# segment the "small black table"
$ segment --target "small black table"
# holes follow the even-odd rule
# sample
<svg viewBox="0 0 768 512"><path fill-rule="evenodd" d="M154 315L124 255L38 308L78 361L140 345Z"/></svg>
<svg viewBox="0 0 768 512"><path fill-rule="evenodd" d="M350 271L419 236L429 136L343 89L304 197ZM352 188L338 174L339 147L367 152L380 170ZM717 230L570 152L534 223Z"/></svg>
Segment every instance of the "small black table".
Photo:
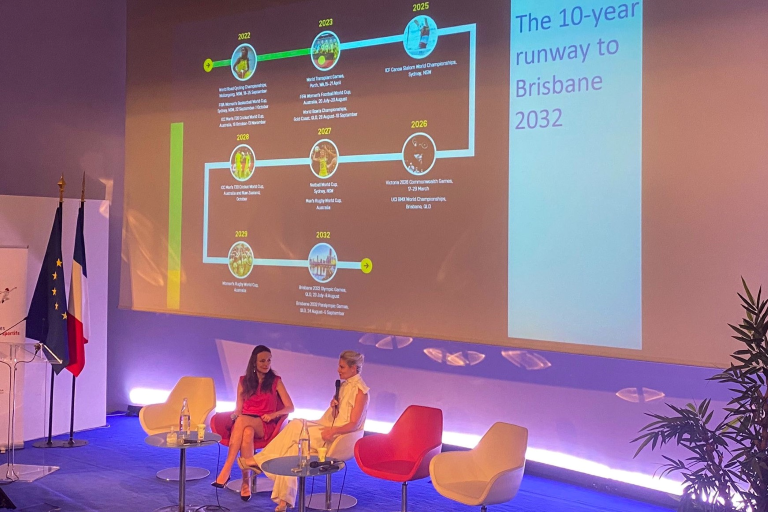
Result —
<svg viewBox="0 0 768 512"><path fill-rule="evenodd" d="M272 459L264 462L261 466L262 470L266 473L283 476L294 477L298 477L298 512L305 512L306 507L305 498L306 477L325 476L337 472L345 467L345 463L341 461L337 462L338 469L327 466L324 467L312 468L308 465L300 471L297 470L298 464L298 456L288 456ZM318 456L311 456L310 461L318 461Z"/></svg>
<svg viewBox="0 0 768 512"><path fill-rule="evenodd" d="M210 432L206 432L203 440L197 441L197 433L193 431L190 435L192 442L169 445L166 441L167 433L162 433L151 435L145 438L145 442L150 445L160 448L179 449L180 455L179 504L158 508L153 512L190 512L204 510L200 507L191 506L187 506L185 498L186 468L186 453L187 449L200 447L214 445L221 441L221 436Z"/></svg>

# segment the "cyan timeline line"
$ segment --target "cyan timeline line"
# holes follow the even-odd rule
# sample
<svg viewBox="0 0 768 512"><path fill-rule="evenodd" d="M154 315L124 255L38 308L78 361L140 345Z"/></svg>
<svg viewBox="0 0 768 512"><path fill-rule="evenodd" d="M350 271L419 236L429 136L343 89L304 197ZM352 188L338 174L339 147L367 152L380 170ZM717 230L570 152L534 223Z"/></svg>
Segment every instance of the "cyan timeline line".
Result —
<svg viewBox="0 0 768 512"><path fill-rule="evenodd" d="M210 171L216 169L225 169L229 170L229 162L205 163L203 216L204 214L203 232L203 263L208 264L221 264L225 265L229 263L228 257L208 257L208 222L210 179ZM309 264L307 259L300 260L280 259L253 259L253 266L270 266L307 268ZM340 261L336 263L338 269L351 269L362 270L362 262L348 262Z"/></svg>

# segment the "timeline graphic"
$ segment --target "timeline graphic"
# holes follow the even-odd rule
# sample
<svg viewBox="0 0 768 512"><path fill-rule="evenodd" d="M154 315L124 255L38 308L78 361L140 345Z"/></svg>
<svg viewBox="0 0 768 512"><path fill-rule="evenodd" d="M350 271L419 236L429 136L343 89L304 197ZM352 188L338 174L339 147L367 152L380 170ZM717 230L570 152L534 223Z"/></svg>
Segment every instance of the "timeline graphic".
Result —
<svg viewBox="0 0 768 512"><path fill-rule="evenodd" d="M515 339L637 348L642 330L642 141L643 41L642 2L627 4L489 0L470 5L461 0L359 2L309 0L268 5L244 2L223 8L214 2L167 25L164 37L146 41L133 61L137 69L130 108L132 182L126 180L127 241L134 232L136 299L150 309L160 302L170 311L285 324L500 343ZM541 313L556 302L561 322L542 321ZM593 326L600 325L602 339L597 341Z"/></svg>
<svg viewBox="0 0 768 512"><path fill-rule="evenodd" d="M310 47L260 55L256 48L248 42L237 46L229 60L205 60L203 66L205 73L228 68L238 81L245 82L262 73L270 61L289 58L308 57L315 70L324 73L330 71L342 60L347 51L378 46L390 47L400 44L407 55L418 62L432 53L441 38L459 34L469 34L468 63L467 146L459 149L439 149L430 134L423 131L412 133L405 139L399 152L359 154L347 154L343 142L324 137L308 149L309 156L292 156L285 158L259 159L258 151L248 144L239 144L233 150L228 161L208 162L204 164L202 261L207 264L227 264L235 277L243 279L249 276L253 266L291 267L308 268L314 280L327 283L335 276L337 270L353 269L369 273L372 269L372 262L366 258L359 261L339 261L333 247L326 243L315 245L306 259L277 259L253 258L253 251L246 242L238 241L233 244L227 256L209 254L209 225L211 173L228 171L237 182L246 183L260 170L307 167L317 179L325 180L344 172L346 164L361 164L377 162L400 162L410 176L421 177L430 172L438 160L475 157L476 68L476 24L468 24L438 29L432 17L420 15L410 21L402 34L348 42L342 42L336 34L329 30L321 31L314 39ZM433 73L428 65L421 65L417 68L427 75ZM327 252L319 259L317 251L320 246Z"/></svg>

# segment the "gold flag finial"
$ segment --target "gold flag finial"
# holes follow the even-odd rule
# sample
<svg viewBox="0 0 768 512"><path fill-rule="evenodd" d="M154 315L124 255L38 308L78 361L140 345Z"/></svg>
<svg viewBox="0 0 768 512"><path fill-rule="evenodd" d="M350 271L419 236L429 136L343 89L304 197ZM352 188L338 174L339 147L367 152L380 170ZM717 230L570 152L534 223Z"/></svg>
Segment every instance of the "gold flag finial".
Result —
<svg viewBox="0 0 768 512"><path fill-rule="evenodd" d="M81 194L81 202L84 202L85 200L85 173L83 173L82 187Z"/></svg>
<svg viewBox="0 0 768 512"><path fill-rule="evenodd" d="M62 174L58 184L60 191L60 204L61 202L62 204L63 200L64 189L66 185L66 183Z"/></svg>

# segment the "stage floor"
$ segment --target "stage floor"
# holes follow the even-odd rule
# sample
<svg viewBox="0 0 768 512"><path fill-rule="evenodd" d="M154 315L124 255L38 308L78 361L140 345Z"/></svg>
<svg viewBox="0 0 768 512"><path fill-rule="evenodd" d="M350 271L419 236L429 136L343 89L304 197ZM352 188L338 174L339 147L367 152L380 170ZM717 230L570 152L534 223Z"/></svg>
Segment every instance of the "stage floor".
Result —
<svg viewBox="0 0 768 512"><path fill-rule="evenodd" d="M109 418L107 427L77 434L75 438L89 441L87 446L73 449L37 449L26 443L25 449L17 451L16 463L61 466L60 470L34 482L5 485L3 489L19 508L32 506L45 502L57 505L64 511L150 511L178 502L178 484L159 480L154 476L158 470L179 465L178 451L154 448L143 443L145 436L137 418L115 416ZM507 504L489 507L494 512L661 512L670 510L556 481L526 475L516 499ZM353 460L349 464L345 479L343 472L333 476L334 491L338 491L344 479L344 492L358 498L358 505L351 510L359 512L375 512L400 509L400 484L374 479L362 473ZM215 446L189 450L186 464L209 469L213 475L205 479L187 484L187 505L215 505L217 501L216 490L209 485L215 475L220 450ZM444 512L466 512L479 509L458 504L440 496L426 479L409 484L409 510L430 510ZM242 502L236 493L224 489L218 493L219 503L233 511L273 510L274 506L267 493L255 495L249 503ZM314 483L315 492L323 492L325 479L317 478ZM220 461L224 459L226 448L222 447ZM233 478L239 478L239 470L234 469ZM0 462L5 462L5 456L0 456ZM314 485L308 480L308 490Z"/></svg>

